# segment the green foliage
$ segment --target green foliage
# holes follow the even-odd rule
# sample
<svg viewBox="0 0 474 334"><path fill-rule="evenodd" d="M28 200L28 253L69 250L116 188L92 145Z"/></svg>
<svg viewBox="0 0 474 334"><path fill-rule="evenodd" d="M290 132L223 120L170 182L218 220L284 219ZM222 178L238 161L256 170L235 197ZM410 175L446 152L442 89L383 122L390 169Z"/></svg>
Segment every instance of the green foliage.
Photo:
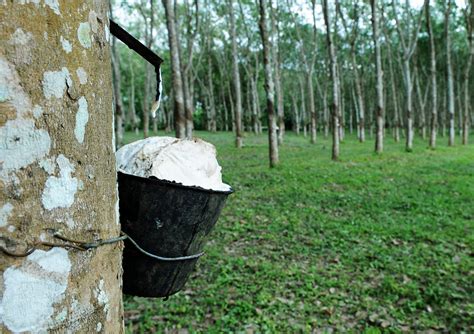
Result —
<svg viewBox="0 0 474 334"><path fill-rule="evenodd" d="M441 145L436 151L427 150L422 142L418 142L412 154L404 153L403 145L387 140L385 153L380 156L371 154L373 140L362 144L350 137L341 145L342 161L334 164L329 158L330 142L321 138L317 145L308 145L307 139L287 133L281 153L281 165L271 171L267 167L267 136L247 136L245 148L238 150L234 148L232 134L199 132L197 136L216 144L225 180L234 187L235 193L229 199L195 272L183 291L167 300L126 297L125 302L125 319L128 332L173 332L181 328L193 332L218 333L269 332L292 333L317 331L358 332L368 333L429 331L474 332L474 256L474 151L472 146L448 148ZM128 133L125 140L130 141L140 138Z"/></svg>

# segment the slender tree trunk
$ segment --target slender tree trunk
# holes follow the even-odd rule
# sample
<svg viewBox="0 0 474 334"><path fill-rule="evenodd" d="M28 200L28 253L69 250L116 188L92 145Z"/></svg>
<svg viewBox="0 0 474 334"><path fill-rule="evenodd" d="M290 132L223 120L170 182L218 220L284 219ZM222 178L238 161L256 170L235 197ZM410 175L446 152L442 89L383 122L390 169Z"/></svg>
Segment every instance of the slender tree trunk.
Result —
<svg viewBox="0 0 474 334"><path fill-rule="evenodd" d="M359 114L359 140L361 143L365 141L365 112L364 101L362 93L362 87L359 72L357 69L354 72L355 84L355 88L357 99ZM351 55L352 65L353 63L353 69L357 67L357 63L355 57L355 51L353 51Z"/></svg>
<svg viewBox="0 0 474 334"><path fill-rule="evenodd" d="M278 144L281 145L283 144L284 134L285 130L284 115L283 96L281 84L281 73L280 68L281 64L280 61L279 38L280 40L279 31L278 19L276 16L275 11L272 6L270 6L271 20L271 34L273 37L272 48L274 72L274 77L276 97L277 106L278 126ZM276 6L278 7L278 1ZM278 11L277 7L276 11Z"/></svg>
<svg viewBox="0 0 474 334"><path fill-rule="evenodd" d="M311 122L310 126L311 134L311 144L315 144L317 140L317 116L315 108L314 90L313 85L313 72L312 70L307 73L307 89L309 102L308 100Z"/></svg>
<svg viewBox="0 0 474 334"><path fill-rule="evenodd" d="M144 89L143 110L143 124L144 138L148 138L149 128L149 122L151 101L150 100L150 94L152 87L152 81L153 69L152 65L147 62L145 65L145 85ZM145 27L146 35L145 33L146 45L149 48L151 48L153 39L154 21L154 0L150 0L150 11L149 18L150 16L150 21L149 25L146 23ZM148 22L148 14L142 14L145 21Z"/></svg>
<svg viewBox="0 0 474 334"><path fill-rule="evenodd" d="M248 101L247 122L247 131L250 133L254 132L254 102L253 97L252 86L250 78L246 78L248 89L247 93L248 97Z"/></svg>
<svg viewBox="0 0 474 334"><path fill-rule="evenodd" d="M181 75L181 68L179 56L177 35L176 32L174 7L171 0L161 0L165 9L165 13L168 33L168 40L170 52L171 72L174 102L174 118L176 137L179 138L185 138L186 134L184 98L183 93L183 83Z"/></svg>
<svg viewBox="0 0 474 334"><path fill-rule="evenodd" d="M224 111L223 120L223 127L224 131L228 132L229 131L228 122L228 109L225 97L224 89L220 89L219 91L221 92L221 98Z"/></svg>
<svg viewBox="0 0 474 334"><path fill-rule="evenodd" d="M255 135L259 134L258 117L258 94L257 89L256 82L252 76L250 76L249 81L250 79L252 98L252 117L253 131Z"/></svg>
<svg viewBox="0 0 474 334"><path fill-rule="evenodd" d="M260 102L257 98L257 114L258 126L258 130L259 134L262 134L263 132L261 118L262 117L261 110Z"/></svg>
<svg viewBox="0 0 474 334"><path fill-rule="evenodd" d="M371 0L372 20L372 25L374 45L375 50L376 72L376 130L375 153L383 153L384 128L384 110L383 87L383 75L381 55L379 38L378 17L377 11L378 11L377 5L378 5L376 0Z"/></svg>
<svg viewBox="0 0 474 334"><path fill-rule="evenodd" d="M469 76L474 56L474 5L471 1L470 8L470 13L466 13L466 29L468 33L469 57L467 61L467 65L464 72L464 104L463 127L463 135L462 144L467 146L469 139L470 122L469 107L470 107L469 100L469 93L473 90L469 90L470 84Z"/></svg>
<svg viewBox="0 0 474 334"><path fill-rule="evenodd" d="M390 47L389 47L387 52L388 56L388 61L389 67L388 65L390 76L390 81L392 100L394 116L393 122L394 132L394 139L397 144L400 140L401 117L399 109L398 100L397 89L395 79L393 68L392 57L392 53Z"/></svg>
<svg viewBox="0 0 474 334"><path fill-rule="evenodd" d="M426 138L426 121L425 108L427 99L427 95L429 91L429 84L426 85L424 94L423 91L422 93L420 82L419 73L420 72L416 71L415 76L416 87L419 104L419 123L418 125L422 139L425 140Z"/></svg>
<svg viewBox="0 0 474 334"><path fill-rule="evenodd" d="M412 94L413 88L410 65L410 60L416 48L419 33L422 21L422 15L425 7L423 6L420 13L414 30L408 29L408 35L405 35L402 31L400 23L397 14L395 1L392 0L392 4L393 12L396 23L396 27L403 51L402 62L402 69L404 77L406 96L406 151L410 153L413 149L413 142L414 136L413 123ZM409 1L405 0L405 18L406 24L409 24L409 17L408 13L411 8Z"/></svg>
<svg viewBox="0 0 474 334"><path fill-rule="evenodd" d="M360 131L359 124L357 123L359 119L358 104L356 96L354 87L352 87L351 92L352 99L353 103L354 117L356 121L357 137L360 141Z"/></svg>
<svg viewBox="0 0 474 334"><path fill-rule="evenodd" d="M452 4L452 0L448 0L446 9L445 14L445 30L446 52L446 73L447 91L446 89L447 97L448 110L449 122L449 135L448 146L453 146L455 143L455 122L454 115L455 111L454 98L454 82L452 70L451 53L451 45L450 22L451 10Z"/></svg>
<svg viewBox="0 0 474 334"><path fill-rule="evenodd" d="M54 231L73 239L89 241L118 237L120 232L115 162L113 95L108 11L108 1L84 1L48 2L44 5L23 5L10 1L0 4L0 66L1 70L0 81L2 96L0 100L0 158L1 162L0 201L1 218L0 223L0 333L63 333L67 331L82 333L123 333L122 280L122 242L105 245L93 250L83 251L62 246ZM96 26L90 30L84 13L93 13ZM73 48L62 48L58 37L73 44ZM15 258L3 251L20 254L28 250L29 256ZM101 24L97 24L97 18L102 18Z"/></svg>
<svg viewBox="0 0 474 334"><path fill-rule="evenodd" d="M271 49L272 49L271 43L268 35L267 20L266 0L259 0L259 5L260 15L259 26L263 49L263 50L265 81L265 87L267 104L268 124L269 150L270 167L275 167L279 162L278 143L276 129L276 121L274 113L274 83L272 75Z"/></svg>
<svg viewBox="0 0 474 334"><path fill-rule="evenodd" d="M457 102L457 107L454 109L458 111L457 116L458 114L458 128L457 128L459 136L461 137L461 142L462 140L463 134L462 136L463 128L463 106L462 108L463 100L462 102L463 91L462 87L463 79L461 78L462 74L462 70L458 70L458 76L455 81L456 83L456 87L457 95L455 92L455 99ZM460 63L456 61L455 63Z"/></svg>
<svg viewBox="0 0 474 334"><path fill-rule="evenodd" d="M149 114L150 98L149 100L150 95L151 77L152 67L149 63L145 63L145 83L143 99L143 134L146 139L149 135Z"/></svg>
<svg viewBox="0 0 474 334"><path fill-rule="evenodd" d="M235 104L232 93L231 85L230 83L227 85L228 93L230 107L230 111L231 121L232 132L236 132L235 110Z"/></svg>
<svg viewBox="0 0 474 334"><path fill-rule="evenodd" d="M430 0L425 1L426 11L426 20L427 30L429 35L430 49L430 68L431 90L431 115L430 138L429 145L431 149L435 149L436 145L438 122L437 99L438 95L437 94L436 61L436 52L434 40L434 36L431 23L430 4Z"/></svg>
<svg viewBox="0 0 474 334"><path fill-rule="evenodd" d="M210 124L210 131L212 132L217 132L216 112L213 81L212 78L212 61L210 53L208 56L208 88L209 92Z"/></svg>
<svg viewBox="0 0 474 334"><path fill-rule="evenodd" d="M171 118L172 114L170 106L169 108L169 101L167 101L168 103L163 103L163 109L165 121L165 127L164 131L167 133L171 131L172 131L171 126L172 122Z"/></svg>
<svg viewBox="0 0 474 334"><path fill-rule="evenodd" d="M228 3L229 11L231 32L232 48L232 66L233 84L235 96L235 119L236 141L236 147L241 148L243 144L242 131L242 102L241 85L239 68L238 59L237 40L236 33L236 28L233 5L233 0L229 0L229 5Z"/></svg>
<svg viewBox="0 0 474 334"><path fill-rule="evenodd" d="M193 98L192 94L190 90L190 80L188 71L184 70L183 65L181 70L183 83L182 87L183 87L184 108L185 120L185 132L187 138L192 138L193 134ZM181 60L183 57L181 54Z"/></svg>
<svg viewBox="0 0 474 334"><path fill-rule="evenodd" d="M413 87L411 77L411 72L410 67L409 58L405 57L403 61L403 68L405 77L407 93L406 100L407 98L406 105L406 151L411 152L413 149L413 141L414 137L413 122L412 98L412 89Z"/></svg>
<svg viewBox="0 0 474 334"><path fill-rule="evenodd" d="M156 116L152 118L152 130L154 135L156 135L158 132L158 119Z"/></svg>
<svg viewBox="0 0 474 334"><path fill-rule="evenodd" d="M337 74L339 91L339 113L340 117L339 134L339 138L340 142L343 142L345 138L345 125L346 127L345 119L346 115L345 111L344 96L344 88L340 80L341 76L339 63L336 63ZM337 18L337 14L336 12L336 16Z"/></svg>
<svg viewBox="0 0 474 334"><path fill-rule="evenodd" d="M292 101L294 116L294 130L297 136L299 136L300 132L300 113L299 113L296 100L294 96L292 96Z"/></svg>
<svg viewBox="0 0 474 334"><path fill-rule="evenodd" d="M132 128L135 132L137 136L139 132L139 120L136 113L135 98L135 76L132 59L131 57L131 53L129 53L129 60L130 80L129 101L129 114L130 122L132 126Z"/></svg>
<svg viewBox="0 0 474 334"><path fill-rule="evenodd" d="M323 105L324 125L324 137L327 138L329 137L329 132L330 122L329 115L328 96L328 90L326 86L323 93Z"/></svg>
<svg viewBox="0 0 474 334"><path fill-rule="evenodd" d="M328 3L327 0L323 0L323 7L324 19L326 26L326 33L328 52L330 64L330 77L333 87L332 115L333 127L332 159L332 160L337 161L339 158L340 149L339 144L340 139L339 136L339 122L340 118L339 111L339 83L337 71L337 61L336 54L333 42L331 30L331 17L329 13Z"/></svg>
<svg viewBox="0 0 474 334"><path fill-rule="evenodd" d="M281 85L280 66L280 60L275 60L275 84L277 99L277 104L278 126L278 141L279 145L283 144L285 128L284 116L283 95ZM275 58L279 59L279 53L278 48L275 52Z"/></svg>
<svg viewBox="0 0 474 334"><path fill-rule="evenodd" d="M442 129L441 134L444 139L446 136L446 131L447 109L447 94L443 94L443 98L442 110L440 117L441 121L441 127ZM444 89L446 89L446 86L443 86Z"/></svg>

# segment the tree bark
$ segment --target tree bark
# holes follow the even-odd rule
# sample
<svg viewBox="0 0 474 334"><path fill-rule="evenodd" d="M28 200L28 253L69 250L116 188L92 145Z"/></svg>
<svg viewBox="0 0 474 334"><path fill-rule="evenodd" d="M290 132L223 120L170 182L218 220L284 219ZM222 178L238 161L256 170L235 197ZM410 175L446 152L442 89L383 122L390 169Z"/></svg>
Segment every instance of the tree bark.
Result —
<svg viewBox="0 0 474 334"><path fill-rule="evenodd" d="M311 131L311 144L315 144L317 140L317 117L315 107L314 93L313 82L313 71L312 69L307 72L307 87L309 102L308 100L311 123L310 125Z"/></svg>
<svg viewBox="0 0 474 334"><path fill-rule="evenodd" d="M417 69L415 69L415 80L417 95L419 103L419 123L418 125L422 139L425 140L426 138L426 121L425 108L427 100L427 98L429 90L429 84L426 85L424 94L423 91L422 93L420 82L420 75Z"/></svg>
<svg viewBox="0 0 474 334"><path fill-rule="evenodd" d="M447 97L449 124L449 133L448 146L453 146L455 143L455 121L454 116L455 111L454 98L454 83L452 66L451 57L451 45L450 22L451 10L452 4L452 0L448 0L445 12L445 30L446 52L446 75L447 89L446 91Z"/></svg>
<svg viewBox="0 0 474 334"><path fill-rule="evenodd" d="M470 84L469 77L470 79L470 71L472 64L474 56L474 5L472 1L468 8L470 9L470 13L468 13L468 9L466 9L465 17L466 23L466 28L468 35L469 57L467 61L467 65L464 71L464 102L463 125L463 135L462 144L467 146L469 139L470 122L469 107L470 107L469 100L469 93L473 90L469 90Z"/></svg>
<svg viewBox="0 0 474 334"><path fill-rule="evenodd" d="M165 13L168 33L168 41L170 54L172 85L173 87L175 132L177 138L185 138L186 135L185 112L183 90L183 83L181 73L181 68L179 56L178 43L175 22L175 18L174 7L171 0L161 0L165 9Z"/></svg>
<svg viewBox="0 0 474 334"><path fill-rule="evenodd" d="M431 110L430 133L430 138L429 145L431 149L435 149L436 147L437 131L438 127L437 94L436 61L436 53L433 30L432 31L430 8L430 0L425 0L426 12L425 10L426 17L426 21L427 29L429 37L430 49L430 69L431 91Z"/></svg>
<svg viewBox="0 0 474 334"><path fill-rule="evenodd" d="M324 125L324 137L327 138L329 137L330 120L328 102L328 89L327 84L323 92L323 105Z"/></svg>
<svg viewBox="0 0 474 334"><path fill-rule="evenodd" d="M129 101L129 111L128 116L130 120L129 120L133 130L134 130L137 136L139 132L139 121L138 117L136 113L135 100L135 76L132 59L131 56L131 52L129 52L129 62L130 78Z"/></svg>
<svg viewBox="0 0 474 334"><path fill-rule="evenodd" d="M301 99L301 110L303 129L303 134L305 138L307 135L307 116L305 96L304 82L304 78L299 77L299 84Z"/></svg>
<svg viewBox="0 0 474 334"><path fill-rule="evenodd" d="M326 35L328 51L330 66L330 77L333 87L333 92L332 111L333 131L332 154L332 160L336 161L339 159L340 149L340 143L339 145L340 138L339 123L340 119L339 108L339 82L337 70L337 60L331 30L331 17L329 11L328 4L327 0L323 0L323 7L324 19L326 26Z"/></svg>
<svg viewBox="0 0 474 334"><path fill-rule="evenodd" d="M224 89L220 89L222 102L223 107L224 111L223 120L223 130L227 132L228 130L229 132L228 121L228 109L225 97Z"/></svg>
<svg viewBox="0 0 474 334"><path fill-rule="evenodd" d="M152 66L148 63L144 63L145 69L145 80L144 84L143 107L143 134L144 138L148 138L149 134L149 122L150 116L149 111L150 101L151 79Z"/></svg>
<svg viewBox="0 0 474 334"><path fill-rule="evenodd" d="M0 247L0 332L62 333L69 330L84 333L123 333L121 279L122 243L114 243L85 252L59 246L49 246L44 243L62 244L50 231L60 231L61 235L75 239L89 241L117 237L120 233L117 208L118 202L116 178L112 74L108 14L108 3L99 1L61 1L59 6L52 1L42 5L3 2L0 12L1 31L0 38L0 84L2 88L0 128L0 205L2 213ZM35 249L27 257L14 257L2 252L23 253L34 245Z"/></svg>
<svg viewBox="0 0 474 334"><path fill-rule="evenodd" d="M143 65L145 65L145 83L143 101L143 132L144 138L148 138L149 130L150 109L151 103L150 98L150 94L152 87L152 83L153 69L152 65L147 62ZM145 33L146 47L151 48L153 39L154 19L154 0L150 0L150 14L146 13L143 8L140 8L143 18L145 22ZM140 5L143 7L146 7L146 1ZM148 24L148 18L150 18L150 22Z"/></svg>
<svg viewBox="0 0 474 334"><path fill-rule="evenodd" d="M300 113L299 113L295 97L294 98L294 94L292 97L292 101L294 117L294 130L297 136L299 136L300 132Z"/></svg>
<svg viewBox="0 0 474 334"><path fill-rule="evenodd" d="M387 43L388 66L390 77L390 84L392 100L393 108L393 134L395 142L399 143L400 139L401 119L399 108L397 93L397 89L393 67L392 52L391 48L390 43ZM387 40L387 36L385 33L385 37Z"/></svg>
<svg viewBox="0 0 474 334"><path fill-rule="evenodd" d="M403 61L403 67L404 75L406 83L407 90L406 103L406 120L407 124L406 129L406 150L410 153L413 149L413 142L414 136L413 123L412 94L413 86L411 78L411 74L409 58L405 58Z"/></svg>
<svg viewBox="0 0 474 334"><path fill-rule="evenodd" d="M371 0L372 22L373 38L375 51L376 71L376 130L375 153L383 153L384 127L384 110L383 87L383 75L381 55L380 47L379 34L378 22L379 22L377 13L378 9L376 0Z"/></svg>
<svg viewBox="0 0 474 334"><path fill-rule="evenodd" d="M257 85L256 83L258 79L256 81L251 75L250 80L252 95L252 116L253 130L254 134L258 135L259 133L259 126L258 107L259 102L258 100L258 96Z"/></svg>
<svg viewBox="0 0 474 334"><path fill-rule="evenodd" d="M241 85L238 58L237 42L236 31L235 19L233 5L233 0L229 0L229 5L228 3L229 11L231 32L232 56L232 66L233 84L235 96L235 119L236 141L236 147L241 148L243 144L242 131L242 102Z"/></svg>
<svg viewBox="0 0 474 334"><path fill-rule="evenodd" d="M353 67L355 68L354 72L355 82L355 87L357 99L359 114L359 140L361 143L365 142L365 110L364 101L362 93L362 86L358 69L357 70L357 65L355 57L355 52L352 52L351 59L352 59Z"/></svg>
<svg viewBox="0 0 474 334"><path fill-rule="evenodd" d="M271 49L271 43L268 36L267 19L266 0L259 0L259 9L260 13L259 28L262 41L263 50L265 81L265 87L267 103L268 125L269 149L269 153L270 167L275 167L278 165L279 161L278 145L276 129L276 121L274 113L274 83L272 75Z"/></svg>
<svg viewBox="0 0 474 334"><path fill-rule="evenodd" d="M275 39L272 44L273 46L272 50L273 54L274 66L274 76L275 86L277 105L278 127L278 144L281 145L283 144L285 128L284 115L283 95L281 81L281 69L280 71L281 64L280 60L279 39L279 30L278 19L275 14L275 10L272 8L270 8L271 13L272 29L272 34Z"/></svg>
<svg viewBox="0 0 474 334"><path fill-rule="evenodd" d="M216 132L217 130L216 113L215 102L214 91L212 71L212 59L210 51L208 54L208 74L207 72L208 80L209 102L210 115L209 130L212 132Z"/></svg>

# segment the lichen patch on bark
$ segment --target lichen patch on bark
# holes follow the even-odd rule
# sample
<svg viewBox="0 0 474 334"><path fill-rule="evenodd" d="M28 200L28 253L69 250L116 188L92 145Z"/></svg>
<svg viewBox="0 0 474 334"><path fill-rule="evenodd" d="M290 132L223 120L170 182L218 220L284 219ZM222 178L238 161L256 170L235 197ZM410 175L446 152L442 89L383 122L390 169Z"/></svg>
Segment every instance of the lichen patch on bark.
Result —
<svg viewBox="0 0 474 334"><path fill-rule="evenodd" d="M45 209L50 210L58 208L69 208L74 202L74 197L78 188L78 179L71 176L75 169L68 159L64 155L60 154L56 161L60 170L59 177L51 176L47 179L42 196L42 203Z"/></svg>
<svg viewBox="0 0 474 334"><path fill-rule="evenodd" d="M46 71L43 75L43 80L42 82L43 86L43 90L44 96L48 99L52 98L50 97L62 98L65 91L67 87L67 83L72 81L70 74L67 68L63 67L60 71Z"/></svg>
<svg viewBox="0 0 474 334"><path fill-rule="evenodd" d="M79 100L78 106L78 110L76 114L76 122L74 131L77 142L78 141L81 145L84 141L84 139L86 127L87 124L89 119L88 106L87 100L83 97L82 96Z"/></svg>
<svg viewBox="0 0 474 334"><path fill-rule="evenodd" d="M90 48L92 44L91 35L91 28L89 22L81 22L79 26L77 32L77 36L80 43L84 48Z"/></svg>
<svg viewBox="0 0 474 334"><path fill-rule="evenodd" d="M71 269L71 264L68 253L64 248L54 248L48 251L37 250L27 257L20 267L9 267L3 274L5 288L0 306L0 318L6 327L13 332L39 332L46 329L49 321L54 313L54 304L58 302L63 298L67 287L69 274Z"/></svg>

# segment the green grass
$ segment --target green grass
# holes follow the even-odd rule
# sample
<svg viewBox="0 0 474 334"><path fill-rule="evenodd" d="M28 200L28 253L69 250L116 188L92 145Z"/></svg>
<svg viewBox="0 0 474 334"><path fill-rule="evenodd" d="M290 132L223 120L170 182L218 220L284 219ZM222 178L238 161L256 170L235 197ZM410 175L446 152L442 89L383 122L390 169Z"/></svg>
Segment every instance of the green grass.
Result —
<svg viewBox="0 0 474 334"><path fill-rule="evenodd" d="M126 327L129 332L173 332L182 331L211 333L280 332L292 333L317 331L360 332L372 333L429 330L455 332L474 332L474 146L446 148L447 138L439 138L440 147L436 151L428 150L426 144L418 140L412 153L405 153L403 143L395 144L391 138L386 140L385 153L379 156L373 154L373 140L362 144L349 137L341 146L341 162L330 161L331 143L319 136L317 145L311 145L308 138L287 134L284 145L280 150L281 165L274 169L268 169L267 137L248 135L241 150L234 149L232 134L198 132L196 135L216 145L225 181L233 186L235 193L231 195L205 249L206 253L183 291L166 300L125 297ZM137 139L133 134L126 134L127 142Z"/></svg>

